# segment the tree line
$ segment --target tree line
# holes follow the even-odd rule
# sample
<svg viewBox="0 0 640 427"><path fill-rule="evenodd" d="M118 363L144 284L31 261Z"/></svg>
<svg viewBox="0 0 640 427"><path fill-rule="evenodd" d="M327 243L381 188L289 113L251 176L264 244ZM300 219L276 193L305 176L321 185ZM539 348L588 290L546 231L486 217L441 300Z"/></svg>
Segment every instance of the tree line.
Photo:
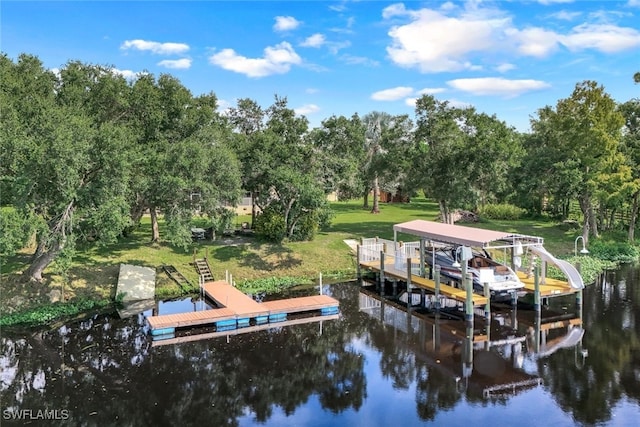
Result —
<svg viewBox="0 0 640 427"><path fill-rule="evenodd" d="M583 233L585 240L614 225L615 212L629 212L628 239L633 242L640 191L640 101L636 98L618 105L596 81L581 81L567 98L539 109L531 121L531 132L522 134L494 116L476 111L473 107L456 107L425 94L417 100L414 117L375 111L363 115L331 116L311 130L307 118L295 114L284 97L275 96L273 104L265 108L250 98L239 99L234 107L220 113L215 93L195 96L170 74L143 73L129 80L108 67L71 61L55 72L45 68L37 56L22 54L14 61L4 54L0 58L0 144L0 194L2 198L0 253L7 256L25 245L28 237L36 235L36 248L26 275L40 281L44 269L58 257L73 253L76 242L112 243L138 226L144 212L151 215L150 241L160 241L158 214L162 214L167 225L162 239L186 248L191 239L190 226L195 211L207 218L214 230L228 227L234 215L228 207L235 205L243 193L250 193L254 202L253 226L260 235L270 240L311 240L320 227L330 224L331 212L326 195L335 191L342 199L362 198L373 213L379 212L380 192L411 194L420 191L438 202L443 220L450 222L453 208L475 209L491 203L510 203L526 209L532 215L548 213L567 218L571 204L577 202L584 218Z"/></svg>

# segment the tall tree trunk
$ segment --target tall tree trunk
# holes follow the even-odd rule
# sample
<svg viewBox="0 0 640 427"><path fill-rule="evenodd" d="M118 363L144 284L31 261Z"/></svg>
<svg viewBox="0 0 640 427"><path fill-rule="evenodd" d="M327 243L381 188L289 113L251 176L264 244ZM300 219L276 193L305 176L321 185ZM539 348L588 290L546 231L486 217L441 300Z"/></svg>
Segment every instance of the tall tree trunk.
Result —
<svg viewBox="0 0 640 427"><path fill-rule="evenodd" d="M373 182L373 206L371 212L372 213L376 214L380 212L379 207L380 190L378 177L377 174L376 175Z"/></svg>
<svg viewBox="0 0 640 427"><path fill-rule="evenodd" d="M28 268L24 273L30 280L40 282L44 279L42 276L44 269L46 269L60 252L62 248L60 244L55 244L53 248L49 249L45 249L37 251L40 255L35 256ZM40 246L41 244L37 245Z"/></svg>
<svg viewBox="0 0 640 427"><path fill-rule="evenodd" d="M364 209L368 209L369 207L369 189L367 189L364 194L363 210Z"/></svg>
<svg viewBox="0 0 640 427"><path fill-rule="evenodd" d="M254 190L250 193L251 195L252 210L251 215L251 228L253 229L255 226L256 214L257 216L256 201L257 194Z"/></svg>
<svg viewBox="0 0 640 427"><path fill-rule="evenodd" d="M160 238L159 231L158 218L157 211L156 207L152 205L149 209L150 211L152 230L152 237L151 241L154 242L159 242Z"/></svg>
<svg viewBox="0 0 640 427"><path fill-rule="evenodd" d="M640 191L637 191L633 196L633 201L632 208L630 214L630 220L628 232L628 241L632 243L634 242L635 223L637 218L639 205Z"/></svg>
<svg viewBox="0 0 640 427"><path fill-rule="evenodd" d="M24 274L31 280L39 282L43 280L42 274L45 268L49 266L63 249L67 239L67 233L71 232L72 219L74 208L73 202L70 202L62 214L56 220L49 222L49 229L46 234L38 236L38 246L33 257L30 265Z"/></svg>
<svg viewBox="0 0 640 427"><path fill-rule="evenodd" d="M580 206L583 216L584 220L583 229L583 237L585 245L588 245L589 236L592 235L597 238L599 236L596 216L592 205L590 196L588 194L584 194L579 197L579 202Z"/></svg>
<svg viewBox="0 0 640 427"><path fill-rule="evenodd" d="M439 207L441 219L442 222L446 224L450 224L452 223L451 219L452 219L450 214L448 208L446 200L442 199L443 200L439 200Z"/></svg>

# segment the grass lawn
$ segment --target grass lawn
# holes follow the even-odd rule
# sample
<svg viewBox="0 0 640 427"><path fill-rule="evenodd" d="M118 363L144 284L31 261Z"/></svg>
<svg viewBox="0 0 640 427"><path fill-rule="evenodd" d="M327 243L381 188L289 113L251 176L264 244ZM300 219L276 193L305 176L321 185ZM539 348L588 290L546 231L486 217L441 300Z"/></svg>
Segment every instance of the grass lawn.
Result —
<svg viewBox="0 0 640 427"><path fill-rule="evenodd" d="M156 267L159 296L180 295L180 289L160 270L163 264L173 265L197 286L197 276L193 263L194 256L201 259L207 255L215 278L225 278L225 271L230 272L240 287L246 282L275 277L291 277L303 281L317 278L318 274L347 276L355 274L355 257L343 240L371 237L393 238L393 224L416 219L435 220L438 213L437 204L421 198L414 198L410 203L381 204L379 215L362 208L362 201L338 202L331 203L336 214L331 227L318 233L314 241L277 244L260 243L251 237L234 237L194 243L187 251L167 244L150 244L151 229L149 220L145 219L138 230L116 244L103 247L95 246L81 247L66 280L51 270L45 271L46 282L41 284L21 283L19 274L27 268L30 250L25 251L2 261L2 270L0 290L0 314L48 303L52 290L63 291L65 300L77 297L100 298L114 298L120 263ZM521 220L509 221L481 222L470 226L520 233L544 237L546 248L561 258L573 254L574 240L580 231L577 226L550 222Z"/></svg>

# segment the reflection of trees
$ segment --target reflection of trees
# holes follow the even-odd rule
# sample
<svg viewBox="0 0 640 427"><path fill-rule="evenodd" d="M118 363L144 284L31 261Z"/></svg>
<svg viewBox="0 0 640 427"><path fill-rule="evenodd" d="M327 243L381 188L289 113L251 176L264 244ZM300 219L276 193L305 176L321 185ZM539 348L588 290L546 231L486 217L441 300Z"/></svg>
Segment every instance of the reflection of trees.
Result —
<svg viewBox="0 0 640 427"><path fill-rule="evenodd" d="M106 425L165 425L169 424L237 425L239 417L251 412L259 423L268 420L277 405L289 416L314 393L326 409L337 413L349 408L360 409L365 397L366 383L363 370L364 357L350 347L349 327L362 328L361 322L336 320L323 322L321 335L318 323L272 329L267 332L233 336L227 344L225 338L152 348L142 315L132 319L113 321L107 317L97 317L52 331L40 331L16 338L3 331L1 363L16 372L1 389L3 406L18 409L69 409L72 418L67 424ZM356 299L357 287L345 285L331 288L340 297Z"/></svg>
<svg viewBox="0 0 640 427"><path fill-rule="evenodd" d="M640 330L640 318L636 314L640 308L639 269L628 268L606 274L606 278L585 292L584 307L584 321L586 332L582 345L589 350L583 365L581 356L572 349L555 352L553 356L539 361L538 368L547 386L564 409L571 412L577 421L589 424L597 424L611 420L611 410L625 398L640 402L640 383L637 373L640 369L640 342L637 335Z"/></svg>

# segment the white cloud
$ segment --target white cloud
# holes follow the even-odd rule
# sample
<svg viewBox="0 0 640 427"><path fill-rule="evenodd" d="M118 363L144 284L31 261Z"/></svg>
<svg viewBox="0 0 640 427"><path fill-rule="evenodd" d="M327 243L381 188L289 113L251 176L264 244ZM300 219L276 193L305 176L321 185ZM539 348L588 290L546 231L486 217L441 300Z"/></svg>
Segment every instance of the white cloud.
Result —
<svg viewBox="0 0 640 427"><path fill-rule="evenodd" d="M131 80L137 79L138 77L141 73L138 73L131 70L122 70L115 68L111 68L111 70L114 74L119 75L120 75L126 79Z"/></svg>
<svg viewBox="0 0 640 427"><path fill-rule="evenodd" d="M552 31L537 27L531 27L523 30L509 29L506 34L517 44L517 51L523 55L541 58L546 56L558 49L558 34Z"/></svg>
<svg viewBox="0 0 640 427"><path fill-rule="evenodd" d="M187 52L189 49L189 45L182 43L163 43L138 39L134 40L127 40L119 47L124 50L131 49L143 51L149 51L155 54L167 55L176 54L181 54Z"/></svg>
<svg viewBox="0 0 640 427"><path fill-rule="evenodd" d="M476 95L495 95L509 98L517 96L530 91L545 89L551 87L548 83L538 80L527 79L519 80L510 80L502 78L486 77L488 78L479 78L457 79L448 81L447 84L456 89Z"/></svg>
<svg viewBox="0 0 640 427"><path fill-rule="evenodd" d="M383 17L406 16L411 20L408 24L392 26L388 33L392 40L391 45L387 47L387 52L394 63L407 68L416 67L423 72L435 72L458 71L477 67L467 59L468 54L495 49L504 36L504 28L510 25L510 19L493 10L476 10L461 13L460 17L448 16L439 11L427 9L416 11L409 11L401 4L387 7L383 11Z"/></svg>
<svg viewBox="0 0 640 427"><path fill-rule="evenodd" d="M627 4L628 6L633 7L640 7L640 0L629 0Z"/></svg>
<svg viewBox="0 0 640 427"><path fill-rule="evenodd" d="M310 94L314 94L319 92L319 89L315 88L307 88L305 91L305 93Z"/></svg>
<svg viewBox="0 0 640 427"><path fill-rule="evenodd" d="M160 61L157 65L168 68L173 69L189 69L193 60L186 58L181 58L183 59L171 60L164 60Z"/></svg>
<svg viewBox="0 0 640 427"><path fill-rule="evenodd" d="M502 63L495 67L496 71L500 72L501 73L505 73L512 70L516 68L517 67L513 64L509 63Z"/></svg>
<svg viewBox="0 0 640 427"><path fill-rule="evenodd" d="M580 16L582 13L578 11L573 12L565 11L564 10L548 15L551 17L560 20L571 21Z"/></svg>
<svg viewBox="0 0 640 427"><path fill-rule="evenodd" d="M575 1L573 0L537 0L539 4L547 5L563 3L571 3Z"/></svg>
<svg viewBox="0 0 640 427"><path fill-rule="evenodd" d="M326 43L326 39L324 35L319 33L316 33L306 38L299 46L308 47L320 48L322 45Z"/></svg>
<svg viewBox="0 0 640 427"><path fill-rule="evenodd" d="M306 104L302 106L294 109L294 112L299 115L306 115L314 113L320 111L320 107L314 104Z"/></svg>
<svg viewBox="0 0 640 427"><path fill-rule="evenodd" d="M404 102L406 103L404 104L410 107L415 107L416 103L418 98L412 97L408 97L410 98L406 98Z"/></svg>
<svg viewBox="0 0 640 427"><path fill-rule="evenodd" d="M573 28L571 33L565 36L560 36L560 42L571 50L595 49L605 53L611 53L633 48L640 46L640 32L634 28L622 27L606 24L583 24Z"/></svg>
<svg viewBox="0 0 640 427"><path fill-rule="evenodd" d="M412 94L414 90L410 87L405 87L401 86L398 87L387 89L376 92L371 95L371 100L384 101L394 101L399 99L404 98Z"/></svg>
<svg viewBox="0 0 640 427"><path fill-rule="evenodd" d="M296 29L297 27L301 25L301 22L290 16L277 16L275 19L275 23L273 27L274 31L280 32L292 30Z"/></svg>
<svg viewBox="0 0 640 427"><path fill-rule="evenodd" d="M416 92L420 95L432 95L444 92L447 90L444 88L424 88Z"/></svg>
<svg viewBox="0 0 640 427"><path fill-rule="evenodd" d="M365 57L361 56L357 56L346 54L339 56L342 61L350 65L363 65L371 67L376 67L380 65L378 61Z"/></svg>
<svg viewBox="0 0 640 427"><path fill-rule="evenodd" d="M302 61L291 45L287 42L283 42L271 47L264 48L264 56L261 58L248 58L238 54L232 49L225 49L209 57L209 62L224 69L247 75L249 77L262 77L274 74L283 74L289 71L292 65L300 64Z"/></svg>

